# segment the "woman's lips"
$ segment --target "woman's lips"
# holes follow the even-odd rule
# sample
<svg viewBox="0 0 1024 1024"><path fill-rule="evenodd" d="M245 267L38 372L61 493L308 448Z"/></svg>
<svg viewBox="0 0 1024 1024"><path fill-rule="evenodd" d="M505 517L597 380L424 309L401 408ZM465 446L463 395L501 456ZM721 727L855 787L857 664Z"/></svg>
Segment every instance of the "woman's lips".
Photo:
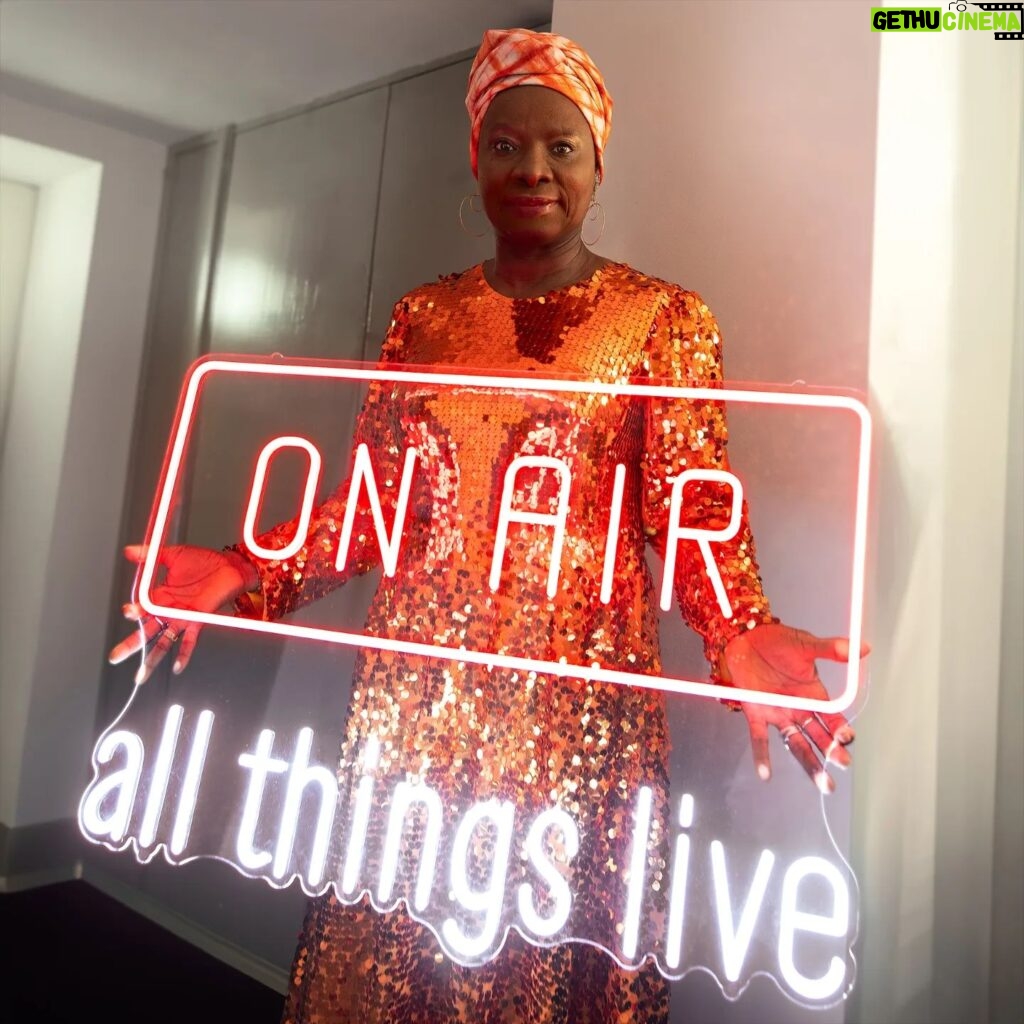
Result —
<svg viewBox="0 0 1024 1024"><path fill-rule="evenodd" d="M545 214L557 204L557 199L529 198L508 199L507 205L521 216L539 216Z"/></svg>

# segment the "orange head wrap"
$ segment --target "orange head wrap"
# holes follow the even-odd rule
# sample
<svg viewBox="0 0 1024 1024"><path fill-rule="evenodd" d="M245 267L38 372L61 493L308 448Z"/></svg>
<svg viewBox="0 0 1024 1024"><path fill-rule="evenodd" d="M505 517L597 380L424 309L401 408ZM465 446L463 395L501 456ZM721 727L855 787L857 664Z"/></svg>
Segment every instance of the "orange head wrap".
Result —
<svg viewBox="0 0 1024 1024"><path fill-rule="evenodd" d="M574 42L562 36L516 28L486 31L470 72L466 105L471 121L470 154L472 173L477 177L477 155L481 125L488 107L495 96L506 89L522 85L541 85L560 92L576 104L588 122L594 142L598 172L603 176L603 154L611 128L612 102L599 71L587 53Z"/></svg>

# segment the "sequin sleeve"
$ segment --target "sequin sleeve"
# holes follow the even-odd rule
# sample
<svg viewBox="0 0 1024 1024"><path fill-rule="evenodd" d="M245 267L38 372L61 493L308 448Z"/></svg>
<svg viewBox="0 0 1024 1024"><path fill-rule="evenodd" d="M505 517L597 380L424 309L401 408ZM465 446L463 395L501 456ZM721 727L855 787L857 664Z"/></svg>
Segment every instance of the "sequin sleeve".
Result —
<svg viewBox="0 0 1024 1024"><path fill-rule="evenodd" d="M236 603L236 612L243 617L276 619L322 597L352 577L367 572L379 564L380 554L366 489L361 487L348 556L343 571L336 568L339 536L346 511L349 484L347 479L312 513L305 543L293 557L285 561L257 559L242 543L232 547L255 566L260 578L260 589L241 596ZM384 478L400 465L400 452L393 424L394 407L381 382L372 382L357 420L352 451L365 442L378 476ZM409 303L404 299L395 305L380 357L380 364L401 361L409 326ZM275 526L257 538L259 545L272 550L282 548L294 537L298 518ZM385 520L391 522L395 514L394 499L397 488L380 487L379 496Z"/></svg>
<svg viewBox="0 0 1024 1024"><path fill-rule="evenodd" d="M673 482L683 470L701 468L728 470L726 413L723 402L649 399L645 410L643 464L643 512L645 533L661 557L665 556ZM727 619L721 610L698 544L691 540L678 541L674 590L686 622L703 637L705 654L714 672L725 645L742 631L773 620L759 574L746 502L743 503L740 530L732 540L710 545L733 615ZM721 339L714 316L696 293L677 290L668 293L652 324L647 340L645 368L650 380L694 387L721 387L723 381ZM718 530L730 521L732 493L728 485L708 481L686 484L680 523L694 529Z"/></svg>

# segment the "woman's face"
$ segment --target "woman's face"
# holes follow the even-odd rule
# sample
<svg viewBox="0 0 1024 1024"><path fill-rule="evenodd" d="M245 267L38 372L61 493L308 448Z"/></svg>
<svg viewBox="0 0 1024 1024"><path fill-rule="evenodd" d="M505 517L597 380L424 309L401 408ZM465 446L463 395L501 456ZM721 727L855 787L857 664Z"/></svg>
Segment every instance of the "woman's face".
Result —
<svg viewBox="0 0 1024 1024"><path fill-rule="evenodd" d="M596 177L595 149L588 124L577 105L560 93L542 86L518 86L499 93L488 108L481 126L478 154L478 184L485 211L498 237L516 244L549 247L578 234L594 193Z"/></svg>

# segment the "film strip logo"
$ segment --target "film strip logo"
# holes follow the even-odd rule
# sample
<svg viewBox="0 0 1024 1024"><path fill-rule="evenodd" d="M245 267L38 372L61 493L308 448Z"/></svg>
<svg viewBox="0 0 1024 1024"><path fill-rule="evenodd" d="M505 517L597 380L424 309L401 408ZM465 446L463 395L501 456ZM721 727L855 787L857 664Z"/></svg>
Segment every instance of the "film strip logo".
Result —
<svg viewBox="0 0 1024 1024"><path fill-rule="evenodd" d="M1017 16L1017 22L1024 28L1024 2L995 3L987 2L967 2L967 0L954 0L948 6L948 10L965 11L971 7L989 13L996 13L1015 12ZM994 40L1013 41L1019 41L1024 40L1024 30L1010 31L998 29L994 33Z"/></svg>
<svg viewBox="0 0 1024 1024"><path fill-rule="evenodd" d="M948 0L944 8L936 7L871 7L871 32L946 32L965 31L991 33L995 41L1021 41L1024 37L1024 0L1009 2L977 2L973 0Z"/></svg>

